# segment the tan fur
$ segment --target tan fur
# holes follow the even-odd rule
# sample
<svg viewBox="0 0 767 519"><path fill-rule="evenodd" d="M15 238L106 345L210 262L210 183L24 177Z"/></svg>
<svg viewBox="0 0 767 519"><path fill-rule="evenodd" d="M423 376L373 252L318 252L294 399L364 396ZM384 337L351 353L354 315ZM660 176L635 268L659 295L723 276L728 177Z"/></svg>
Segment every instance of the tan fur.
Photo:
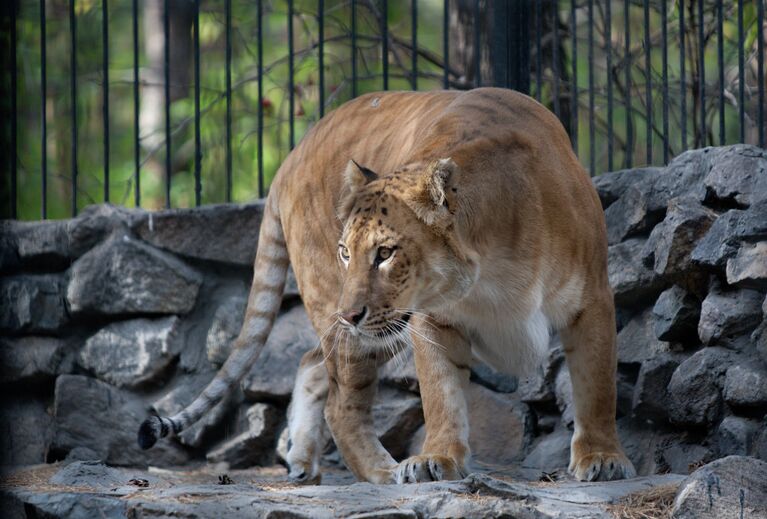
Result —
<svg viewBox="0 0 767 519"><path fill-rule="evenodd" d="M464 395L472 354L503 371L513 372L535 364L547 348L550 330L561 331L572 378L576 414L570 469L578 479L611 479L635 474L619 443L615 427L616 369L614 309L606 270L607 244L603 213L591 182L571 150L569 139L558 120L535 100L509 90L485 88L465 92L391 93L368 94L347 103L317 123L282 165L269 193L269 204L274 204L304 303L321 340L320 349L307 355L301 366L290 415L291 446L288 457L291 479L302 482L317 481L324 426L317 406L324 405L324 417L349 469L360 479L380 483L462 478L470 461L468 417ZM423 454L397 463L377 440L371 414L379 366L410 343L414 348L427 429ZM359 327L348 322L365 309ZM250 307L243 330L257 313Z"/></svg>
<svg viewBox="0 0 767 519"><path fill-rule="evenodd" d="M467 92L391 93L369 94L349 102L319 122L281 167L269 197L277 197L289 252L305 304L319 334L328 376L327 422L348 466L361 480L388 482L461 477L469 460L467 412L463 394L472 352L505 371L536 362L548 342L548 330L561 330L573 383L576 413L571 469L579 480L631 476L634 470L620 448L615 427L615 336L613 303L606 272L607 247L603 214L592 184L571 150L569 140L557 119L534 100L512 91L486 88ZM409 322L427 425L424 455L397 464L377 441L370 412L376 384L376 368L404 343L407 335L394 324L407 310L415 310ZM367 307L368 313L360 328L338 326L337 313ZM376 251L380 246L397 248L386 267L374 268ZM339 241L349 249L348 267L339 255ZM351 160L377 173L372 181ZM388 328L393 333L384 339L374 337Z"/></svg>

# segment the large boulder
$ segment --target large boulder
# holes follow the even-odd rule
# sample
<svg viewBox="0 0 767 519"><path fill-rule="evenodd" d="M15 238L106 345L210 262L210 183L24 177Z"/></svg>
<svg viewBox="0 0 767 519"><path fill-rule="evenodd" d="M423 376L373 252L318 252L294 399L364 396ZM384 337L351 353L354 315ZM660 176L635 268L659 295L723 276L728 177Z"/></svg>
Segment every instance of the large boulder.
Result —
<svg viewBox="0 0 767 519"><path fill-rule="evenodd" d="M652 268L648 268L641 260L641 254L645 246L646 240L641 238L632 238L623 242L610 246L608 250L608 278L613 291L616 305L637 306L652 299L664 288L665 282Z"/></svg>
<svg viewBox="0 0 767 519"><path fill-rule="evenodd" d="M673 519L711 519L738 518L767 519L767 463L756 459L742 456L730 456L712 462L698 469L682 482L677 492L672 513Z"/></svg>
<svg viewBox="0 0 767 519"><path fill-rule="evenodd" d="M732 366L727 370L724 385L723 395L726 402L732 407L753 408L762 408L767 407L767 370L757 362L751 362L747 364L739 364Z"/></svg>
<svg viewBox="0 0 767 519"><path fill-rule="evenodd" d="M742 244L735 256L727 260L726 267L727 284L759 288L763 288L767 287L767 241L761 241L753 244L746 243Z"/></svg>
<svg viewBox="0 0 767 519"><path fill-rule="evenodd" d="M64 295L65 278L61 275L48 274L44 275L19 275L0 278L0 307L4 309L0 313L0 330L29 333L44 332L48 333L57 331L69 322L69 316Z"/></svg>
<svg viewBox="0 0 767 519"><path fill-rule="evenodd" d="M756 435L760 428L760 424L755 420L745 418L736 416L727 416L722 420L716 432L716 437L719 456L734 455L749 455Z"/></svg>
<svg viewBox="0 0 767 519"><path fill-rule="evenodd" d="M606 209L617 200L629 189L634 186L641 184L652 185L656 178L664 173L664 169L657 167L640 168L623 170L612 172L607 172L592 179L594 185L601 201L603 208Z"/></svg>
<svg viewBox="0 0 767 519"><path fill-rule="evenodd" d="M242 381L242 388L247 398L252 401L270 401L287 402L290 398L301 358L306 352L319 345L319 340L303 306L299 305L278 317L265 346L254 366Z"/></svg>
<svg viewBox="0 0 767 519"><path fill-rule="evenodd" d="M653 229L642 253L643 261L659 275L676 279L685 279L695 271L695 265L691 262L690 254L700 237L704 235L716 218L716 213L700 205L698 201L689 197L672 199L669 203L665 219Z"/></svg>
<svg viewBox="0 0 767 519"><path fill-rule="evenodd" d="M125 235L115 237L93 249L76 261L70 270L70 280L67 289L67 301L72 312L81 313L116 315L135 313L148 314L185 314L193 308L202 279L200 275L175 257L157 250Z"/></svg>
<svg viewBox="0 0 767 519"><path fill-rule="evenodd" d="M767 240L767 199L755 203L747 209L732 209L719 216L706 233L698 242L691 254L691 259L695 262L710 267L723 267L727 260L736 254L742 242L755 242Z"/></svg>
<svg viewBox="0 0 767 519"><path fill-rule="evenodd" d="M767 197L767 151L752 145L740 144L717 149L714 153L715 157L711 162L711 167L703 182L707 190L707 198L726 202L733 202L747 206Z"/></svg>
<svg viewBox="0 0 767 519"><path fill-rule="evenodd" d="M0 225L0 245L5 249L1 256L8 259L0 262L0 270L15 270L20 267L27 270L31 268L36 269L57 270L66 268L69 263L71 257L69 241L67 231L67 222L63 221L46 220L37 222L3 221Z"/></svg>
<svg viewBox="0 0 767 519"><path fill-rule="evenodd" d="M668 414L671 422L682 425L697 427L708 427L714 424L721 414L722 410L722 400L721 389L726 371L733 362L731 352L717 347L709 347L698 351L679 365L673 373L667 389L669 399Z"/></svg>
<svg viewBox="0 0 767 519"><path fill-rule="evenodd" d="M45 463L47 459L49 446L54 432L53 418L49 413L43 400L31 395L18 394L12 397L5 395L0 402L0 465L24 465Z"/></svg>
<svg viewBox="0 0 767 519"><path fill-rule="evenodd" d="M698 324L698 333L702 342L707 345L728 341L740 335L744 335L754 329L762 319L762 304L764 297L763 293L750 289L740 289L725 291L719 285L714 285L709 293L702 303L700 320Z"/></svg>
<svg viewBox="0 0 767 519"><path fill-rule="evenodd" d="M137 319L113 323L103 328L87 340L78 360L82 366L93 373L100 379L118 387L137 387L156 380L163 374L178 355L179 345L179 318L174 315L157 319Z"/></svg>
<svg viewBox="0 0 767 519"><path fill-rule="evenodd" d="M652 310L654 318L654 333L658 340L680 342L697 341L697 327L700 316L700 300L678 285L675 285L665 291L658 297Z"/></svg>
<svg viewBox="0 0 767 519"><path fill-rule="evenodd" d="M662 353L643 362L639 371L633 394L632 411L636 417L646 421L664 423L668 418L669 398L666 390L672 376L680 363L679 356L668 353Z"/></svg>
<svg viewBox="0 0 767 519"><path fill-rule="evenodd" d="M0 338L0 383L35 383L53 379L56 375L71 371L74 362L66 341L58 338L39 336L28 336L16 338Z"/></svg>
<svg viewBox="0 0 767 519"><path fill-rule="evenodd" d="M111 465L134 466L138 465L171 466L183 465L191 459L189 454L175 442L168 440L159 441L152 450L142 451L136 442L136 432L146 417L146 405L140 397L92 378L79 375L61 375L56 379L54 408L55 434L50 447L58 459L76 451L87 454L87 459L100 459Z"/></svg>
<svg viewBox="0 0 767 519"><path fill-rule="evenodd" d="M373 408L373 415L375 430L382 444L396 460L400 460L406 458L411 438L424 423L424 417L420 398L400 389L388 388L382 388L377 396L376 402Z"/></svg>
<svg viewBox="0 0 767 519"><path fill-rule="evenodd" d="M249 267L253 266L258 240L258 235L264 208L264 201L259 201L254 203L236 205L236 204L209 205L192 209L178 210L174 209L145 214L132 223L133 231L143 240L155 246L180 255L198 259L229 263Z"/></svg>
<svg viewBox="0 0 767 519"><path fill-rule="evenodd" d="M622 364L639 364L662 353L670 351L669 343L659 340L656 336L655 329L656 321L652 310L648 309L629 321L627 325L617 334L617 342L618 362Z"/></svg>
<svg viewBox="0 0 767 519"><path fill-rule="evenodd" d="M237 294L224 300L217 308L207 333L206 342L207 357L210 363L219 366L223 364L229 356L233 342L240 333L247 304L247 294Z"/></svg>
<svg viewBox="0 0 767 519"><path fill-rule="evenodd" d="M207 454L207 461L214 463L225 463L228 467L233 469L244 468L255 465L268 465L274 463L276 441L279 427L284 417L283 413L277 408L268 404L258 403L249 407L246 412L247 422L246 430L226 441Z"/></svg>

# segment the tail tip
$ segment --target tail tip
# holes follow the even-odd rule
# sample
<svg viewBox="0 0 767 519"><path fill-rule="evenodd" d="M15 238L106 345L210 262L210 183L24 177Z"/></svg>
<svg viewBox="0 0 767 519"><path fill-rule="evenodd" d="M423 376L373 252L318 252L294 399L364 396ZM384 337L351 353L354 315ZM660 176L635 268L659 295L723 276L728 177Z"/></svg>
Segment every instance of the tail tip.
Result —
<svg viewBox="0 0 767 519"><path fill-rule="evenodd" d="M156 416L151 416L144 421L139 428L137 440L141 449L146 450L152 447L162 435L162 422L160 418Z"/></svg>

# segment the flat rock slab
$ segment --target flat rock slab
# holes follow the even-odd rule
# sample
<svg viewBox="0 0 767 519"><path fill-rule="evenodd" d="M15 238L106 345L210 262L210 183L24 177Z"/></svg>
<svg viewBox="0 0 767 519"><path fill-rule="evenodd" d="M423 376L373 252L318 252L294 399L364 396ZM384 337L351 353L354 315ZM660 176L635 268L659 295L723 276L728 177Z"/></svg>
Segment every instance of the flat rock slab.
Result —
<svg viewBox="0 0 767 519"><path fill-rule="evenodd" d="M168 516L190 518L205 517L248 518L257 517L328 518L332 517L383 518L438 517L611 518L608 506L631 494L663 486L676 487L684 477L670 474L608 483L541 483L509 482L480 474L473 474L461 481L400 485L375 485L363 483L298 487L284 482L284 469L265 468L257 470L232 471L228 475L233 484L218 484L220 475L206 470L190 473L149 471L113 468L91 462L78 462L65 467L41 466L26 468L4 476L1 482L5 502L11 498L39 516L77 518L136 518Z"/></svg>

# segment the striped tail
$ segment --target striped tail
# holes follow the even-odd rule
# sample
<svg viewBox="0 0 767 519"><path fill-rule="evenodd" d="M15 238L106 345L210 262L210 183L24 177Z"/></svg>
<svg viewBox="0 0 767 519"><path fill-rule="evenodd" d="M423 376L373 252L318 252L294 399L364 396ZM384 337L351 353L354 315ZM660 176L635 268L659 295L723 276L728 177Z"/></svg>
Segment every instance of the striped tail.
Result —
<svg viewBox="0 0 767 519"><path fill-rule="evenodd" d="M258 248L254 266L254 279L250 293L245 317L241 331L228 358L215 377L195 400L180 412L170 417L152 416L143 422L138 432L138 444L143 449L149 449L161 438L171 433L177 434L196 422L227 395L252 367L263 349L281 304L289 261L287 249L277 207L276 194L274 188L268 197L260 230Z"/></svg>

